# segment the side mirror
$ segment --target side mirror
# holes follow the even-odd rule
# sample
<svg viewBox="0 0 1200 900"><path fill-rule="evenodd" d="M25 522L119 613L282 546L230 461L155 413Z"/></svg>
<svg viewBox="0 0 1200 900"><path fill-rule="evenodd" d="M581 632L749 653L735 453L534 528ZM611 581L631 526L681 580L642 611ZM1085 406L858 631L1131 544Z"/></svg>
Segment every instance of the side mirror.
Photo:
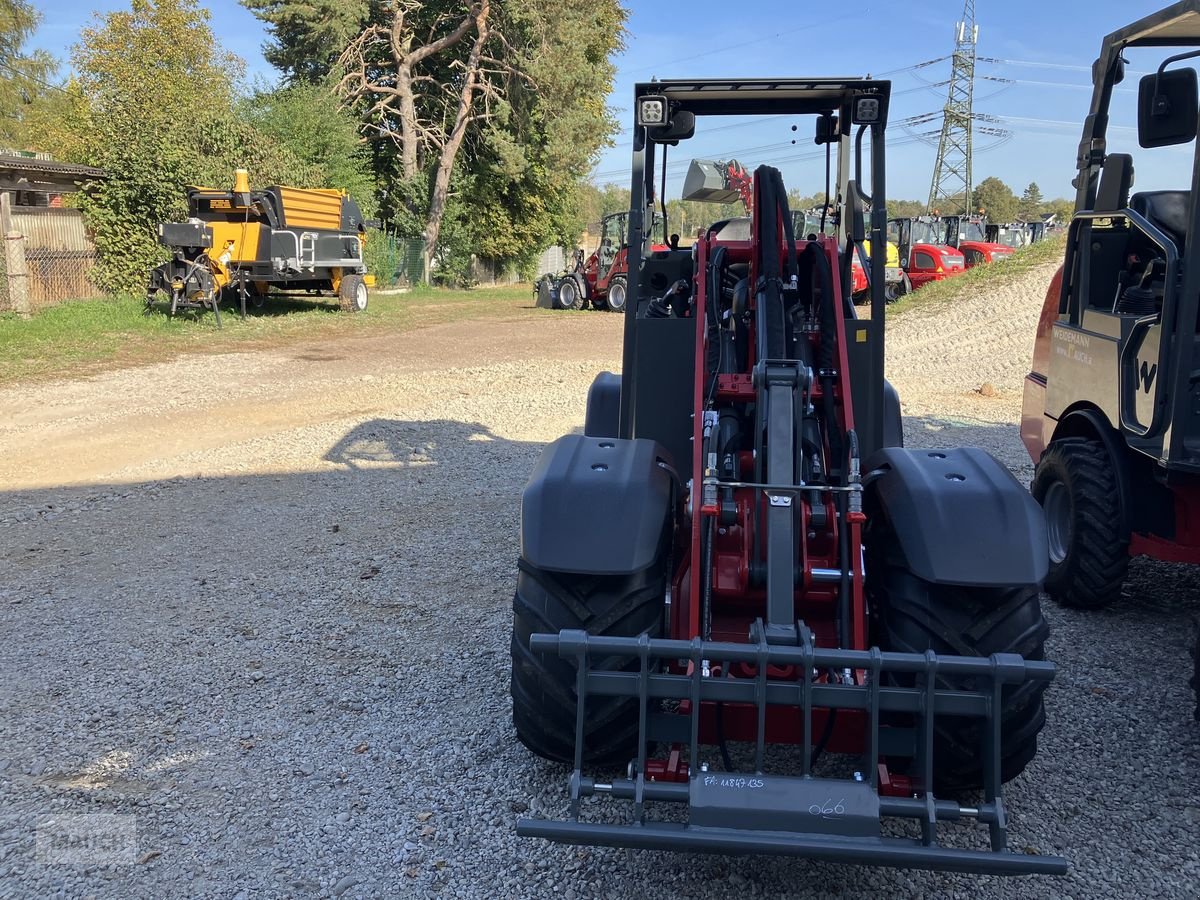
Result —
<svg viewBox="0 0 1200 900"><path fill-rule="evenodd" d="M838 141L838 121L837 117L830 113L826 113L819 116L816 121L816 127L815 144L820 145L832 143Z"/></svg>
<svg viewBox="0 0 1200 900"><path fill-rule="evenodd" d="M1187 143L1196 138L1200 100L1196 70L1189 68L1148 75L1142 78L1139 85L1138 120L1139 143L1142 148L1153 148Z"/></svg>
<svg viewBox="0 0 1200 900"><path fill-rule="evenodd" d="M679 141L689 139L694 136L696 122L694 113L680 110L675 112L668 123L663 125L647 126L647 137L655 143L676 145Z"/></svg>

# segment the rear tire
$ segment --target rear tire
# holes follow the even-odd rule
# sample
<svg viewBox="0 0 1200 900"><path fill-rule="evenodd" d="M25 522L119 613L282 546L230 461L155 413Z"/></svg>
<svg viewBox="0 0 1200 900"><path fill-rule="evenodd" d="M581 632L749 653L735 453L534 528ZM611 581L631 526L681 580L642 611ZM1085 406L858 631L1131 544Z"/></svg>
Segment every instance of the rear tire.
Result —
<svg viewBox="0 0 1200 900"><path fill-rule="evenodd" d="M342 277L338 292L340 308L344 311L351 312L364 312L367 308L369 299L367 286L362 276L357 274L350 274Z"/></svg>
<svg viewBox="0 0 1200 900"><path fill-rule="evenodd" d="M1064 438L1052 442L1038 463L1031 488L1032 494L1046 512L1050 554L1050 568L1044 588L1060 605L1073 608L1098 609L1107 606L1118 598L1127 573L1129 533L1123 529L1118 493L1118 476L1104 447L1097 441L1085 438Z"/></svg>
<svg viewBox="0 0 1200 900"><path fill-rule="evenodd" d="M868 559L868 572L880 573L868 587L878 616L879 642L884 650L922 654L931 649L938 654L987 657L994 653L1016 653L1028 660L1044 660L1044 644L1049 628L1041 613L1037 586L991 587L939 585L927 583L904 569L880 560L874 564ZM982 789L984 785L982 742L985 719L938 716L934 723L934 792L943 794ZM1005 783L1020 774L1036 755L1038 734L1045 723L1044 682L1029 681L1003 688L1001 720L1002 742L1001 777ZM938 687L977 690L974 677L938 677ZM913 685L913 676L897 676L892 683Z"/></svg>
<svg viewBox="0 0 1200 900"><path fill-rule="evenodd" d="M564 629L581 629L592 635L660 637L663 626L664 567L657 564L638 574L623 576L596 576L555 573L541 570L521 561L513 604L514 618L511 647L513 721L520 741L537 755L556 762L574 763L576 708L576 668L573 661L529 650L530 635L537 633L556 633ZM637 754L639 707L636 698L589 696L584 738L583 762L594 765L623 765ZM629 660L624 668L637 672L637 660Z"/></svg>

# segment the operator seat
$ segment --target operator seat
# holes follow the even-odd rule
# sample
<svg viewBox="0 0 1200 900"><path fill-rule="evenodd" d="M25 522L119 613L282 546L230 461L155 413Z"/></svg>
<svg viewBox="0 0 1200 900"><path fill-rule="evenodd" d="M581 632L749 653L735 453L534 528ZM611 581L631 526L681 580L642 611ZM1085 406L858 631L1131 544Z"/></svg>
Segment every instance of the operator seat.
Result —
<svg viewBox="0 0 1200 900"><path fill-rule="evenodd" d="M1134 177L1133 160L1131 154L1113 153L1105 158L1094 205L1094 212L1114 212L1127 208Z"/></svg>
<svg viewBox="0 0 1200 900"><path fill-rule="evenodd" d="M1173 240L1180 255L1184 252L1188 229L1188 219L1190 195L1188 191L1166 191L1142 192L1133 195L1130 208L1143 216Z"/></svg>

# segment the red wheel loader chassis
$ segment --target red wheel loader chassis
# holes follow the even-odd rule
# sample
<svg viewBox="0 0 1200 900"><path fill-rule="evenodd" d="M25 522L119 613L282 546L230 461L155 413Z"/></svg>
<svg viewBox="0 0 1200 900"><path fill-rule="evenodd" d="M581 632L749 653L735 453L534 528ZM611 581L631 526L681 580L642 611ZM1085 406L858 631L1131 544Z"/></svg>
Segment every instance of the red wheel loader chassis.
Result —
<svg viewBox="0 0 1200 900"><path fill-rule="evenodd" d="M521 553L514 604L512 698L516 734L534 753L570 764L568 820L521 818L518 834L555 841L647 849L796 855L849 863L1014 874L1065 872L1064 859L1008 851L1004 784L1032 761L1044 715L1042 694L1054 671L1041 652L1047 629L1037 601L1047 562L1045 524L1037 505L1004 468L981 450L904 450L897 394L883 378L885 253L870 258L871 318L859 319L850 298L852 259L862 241L885 247L884 141L889 82L813 79L785 81L668 81L636 85L629 289L622 376L602 372L590 390L584 434L563 437L546 448L522 497ZM796 236L781 174L766 165L755 170L750 240L723 240L714 226L689 250L653 250L645 229L655 196L655 157L665 143L687 140L708 116L782 114L813 119L837 174L837 235ZM975 847L939 839L945 823L960 820L980 827ZM955 798L977 788L983 794L968 805ZM907 836L883 824L907 822ZM600 531L605 542L578 539Z"/></svg>

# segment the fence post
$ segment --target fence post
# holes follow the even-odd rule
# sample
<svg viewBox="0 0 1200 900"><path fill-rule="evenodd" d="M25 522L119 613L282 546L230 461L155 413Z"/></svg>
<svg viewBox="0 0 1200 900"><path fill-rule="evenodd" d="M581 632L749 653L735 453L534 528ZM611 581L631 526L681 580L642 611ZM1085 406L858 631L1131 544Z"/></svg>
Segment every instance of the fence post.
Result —
<svg viewBox="0 0 1200 900"><path fill-rule="evenodd" d="M13 310L23 317L28 318L31 314L29 302L27 269L22 234L13 228L11 210L11 193L3 190L0 194L0 230L3 234L9 298Z"/></svg>

